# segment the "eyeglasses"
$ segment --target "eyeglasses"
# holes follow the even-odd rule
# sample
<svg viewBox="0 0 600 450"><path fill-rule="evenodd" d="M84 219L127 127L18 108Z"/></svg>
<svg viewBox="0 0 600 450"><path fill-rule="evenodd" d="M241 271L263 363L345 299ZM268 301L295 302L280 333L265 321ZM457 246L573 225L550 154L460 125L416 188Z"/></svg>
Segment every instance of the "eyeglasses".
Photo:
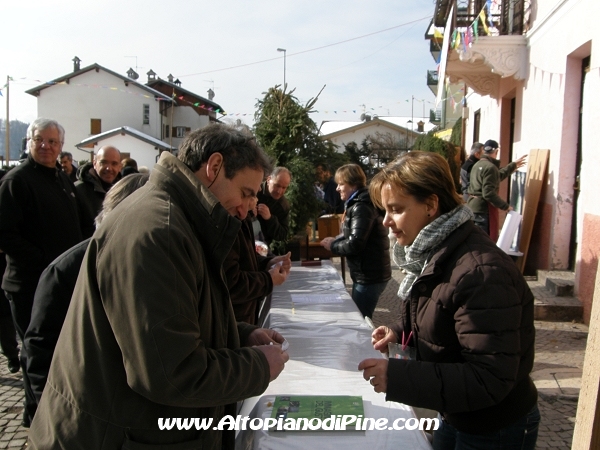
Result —
<svg viewBox="0 0 600 450"><path fill-rule="evenodd" d="M57 147L61 145L62 143L61 141L53 139L44 139L40 137L35 137L31 139L35 144L36 146L40 146L44 143L45 143L49 146L53 147Z"/></svg>

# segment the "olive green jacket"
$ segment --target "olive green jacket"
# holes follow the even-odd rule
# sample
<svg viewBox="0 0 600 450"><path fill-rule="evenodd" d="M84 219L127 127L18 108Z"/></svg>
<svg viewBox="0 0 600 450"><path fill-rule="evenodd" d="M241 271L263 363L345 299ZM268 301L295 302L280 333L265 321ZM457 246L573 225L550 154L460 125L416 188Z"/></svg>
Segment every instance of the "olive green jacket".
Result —
<svg viewBox="0 0 600 450"><path fill-rule="evenodd" d="M515 162L509 163L505 168L499 169L499 161L484 154L477 163L473 165L470 176L470 184L468 190L469 198L467 204L475 214L488 214L488 203L502 210L507 210L510 205L498 195L499 186L501 182L515 171L517 167Z"/></svg>
<svg viewBox="0 0 600 450"><path fill-rule="evenodd" d="M85 256L71 303L56 349L47 384L29 433L30 449L146 449L177 450L234 448L235 431L200 430L159 430L158 421L162 418L213 418L215 427L224 415L235 415L235 402L263 393L269 382L269 367L265 356L259 350L241 346L256 327L236 323L222 269L222 264L240 227L240 221L229 214L186 166L171 155L164 153L151 175L148 183L126 199L106 217L92 238Z"/></svg>

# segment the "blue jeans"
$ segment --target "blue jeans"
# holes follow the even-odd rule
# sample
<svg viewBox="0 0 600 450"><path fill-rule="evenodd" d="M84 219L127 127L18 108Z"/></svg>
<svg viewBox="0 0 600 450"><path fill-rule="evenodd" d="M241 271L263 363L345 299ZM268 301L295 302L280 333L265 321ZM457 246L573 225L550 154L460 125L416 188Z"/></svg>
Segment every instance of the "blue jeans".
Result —
<svg viewBox="0 0 600 450"><path fill-rule="evenodd" d="M434 433L433 438L433 450L534 450L536 445L540 416L539 410L537 405L527 414L512 424L502 429L490 434L480 435L469 434L461 432L441 419L438 415L440 426Z"/></svg>
<svg viewBox="0 0 600 450"><path fill-rule="evenodd" d="M388 282L387 281L382 283L366 284L353 283L352 292L352 298L355 303L364 317L372 317L374 311L380 296L387 286Z"/></svg>

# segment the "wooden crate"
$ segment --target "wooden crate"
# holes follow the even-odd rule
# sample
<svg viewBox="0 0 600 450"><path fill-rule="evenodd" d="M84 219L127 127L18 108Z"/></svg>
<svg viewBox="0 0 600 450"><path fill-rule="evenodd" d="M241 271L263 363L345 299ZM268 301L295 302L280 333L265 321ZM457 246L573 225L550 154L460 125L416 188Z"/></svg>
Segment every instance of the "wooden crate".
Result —
<svg viewBox="0 0 600 450"><path fill-rule="evenodd" d="M341 215L326 215L318 218L318 239L321 240L327 237L337 237L340 233Z"/></svg>

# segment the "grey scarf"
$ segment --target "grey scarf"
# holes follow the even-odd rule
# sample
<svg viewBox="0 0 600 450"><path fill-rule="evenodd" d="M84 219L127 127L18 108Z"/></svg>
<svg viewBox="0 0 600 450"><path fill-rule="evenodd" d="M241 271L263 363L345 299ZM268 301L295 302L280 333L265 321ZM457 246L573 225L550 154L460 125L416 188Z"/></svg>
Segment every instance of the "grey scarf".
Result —
<svg viewBox="0 0 600 450"><path fill-rule="evenodd" d="M407 273L398 290L398 296L403 300L407 298L414 282L422 272L428 259L443 241L462 224L473 218L473 213L467 206L461 205L447 213L442 215L422 229L410 246L403 246L396 243L393 249L393 255L395 263Z"/></svg>

